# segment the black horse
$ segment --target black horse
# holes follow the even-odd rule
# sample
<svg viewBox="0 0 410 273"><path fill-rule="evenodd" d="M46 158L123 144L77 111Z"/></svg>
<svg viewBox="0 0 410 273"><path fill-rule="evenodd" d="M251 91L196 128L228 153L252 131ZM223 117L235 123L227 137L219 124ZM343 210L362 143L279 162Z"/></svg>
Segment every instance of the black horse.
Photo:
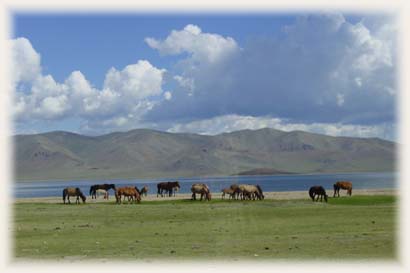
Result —
<svg viewBox="0 0 410 273"><path fill-rule="evenodd" d="M173 182L162 182L157 184L157 198L160 193L161 197L165 196L163 194L164 191L169 194L169 197L171 197L174 192L174 195L176 190L177 192L180 188L179 182L177 181Z"/></svg>
<svg viewBox="0 0 410 273"><path fill-rule="evenodd" d="M328 195L326 193L325 189L321 186L312 186L309 190L309 195L313 202L314 200L315 202L315 197L317 196L316 202L317 201L319 200L319 196L320 198L321 203L322 201L323 197L326 203L327 201Z"/></svg>
<svg viewBox="0 0 410 273"><path fill-rule="evenodd" d="M92 185L90 188L89 194L92 198L93 199L97 199L96 192L98 189L103 189L107 191L110 189L113 189L115 192L115 188L116 189L114 184L98 184L96 185Z"/></svg>

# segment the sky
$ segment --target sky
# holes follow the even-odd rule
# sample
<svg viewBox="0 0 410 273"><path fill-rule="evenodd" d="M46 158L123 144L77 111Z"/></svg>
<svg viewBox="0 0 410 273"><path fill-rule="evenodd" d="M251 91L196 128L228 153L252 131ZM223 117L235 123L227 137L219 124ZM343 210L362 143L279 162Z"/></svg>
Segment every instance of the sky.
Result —
<svg viewBox="0 0 410 273"><path fill-rule="evenodd" d="M394 15L388 14L345 14L334 11L312 13L202 14L44 14L15 13L13 17L13 33L9 40L12 56L11 80L14 93L13 117L15 134L26 134L62 130L89 135L99 135L116 131L126 131L138 128L147 128L172 132L186 132L212 135L244 129L256 129L268 127L286 131L300 130L337 136L374 137L396 140L398 91L396 83L397 69L396 50L397 28Z"/></svg>

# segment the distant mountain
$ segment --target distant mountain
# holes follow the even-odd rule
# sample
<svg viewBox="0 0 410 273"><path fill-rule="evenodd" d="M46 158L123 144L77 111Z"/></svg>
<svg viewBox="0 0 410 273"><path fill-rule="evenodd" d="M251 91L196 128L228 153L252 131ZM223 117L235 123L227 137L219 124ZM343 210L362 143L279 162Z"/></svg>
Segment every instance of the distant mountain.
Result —
<svg viewBox="0 0 410 273"><path fill-rule="evenodd" d="M244 130L212 136L183 133L171 133L142 129L133 130L128 132L120 132L94 137L59 131L33 135L15 135L15 171L17 180L64 179L95 178L141 178L219 175L228 175L263 169L269 169L281 173L344 172L391 171L395 169L396 146L394 142L373 138L334 137L298 131L286 132L267 128L258 130Z"/></svg>

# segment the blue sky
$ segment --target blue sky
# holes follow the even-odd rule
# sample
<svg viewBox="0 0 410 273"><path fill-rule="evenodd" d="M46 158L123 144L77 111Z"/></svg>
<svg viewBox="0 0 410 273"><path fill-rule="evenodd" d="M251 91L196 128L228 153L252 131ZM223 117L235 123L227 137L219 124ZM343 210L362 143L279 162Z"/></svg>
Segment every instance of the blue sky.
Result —
<svg viewBox="0 0 410 273"><path fill-rule="evenodd" d="M395 139L396 117L396 100L395 25L393 16L373 15L351 15L334 12L309 14L220 14L216 15L196 14L92 14L14 14L14 33L10 40L13 46L13 82L16 94L15 133L32 133L56 130L67 130L90 135L141 128L149 128L169 131L214 134L235 130L271 127L283 130L302 130L333 135L346 135Z"/></svg>

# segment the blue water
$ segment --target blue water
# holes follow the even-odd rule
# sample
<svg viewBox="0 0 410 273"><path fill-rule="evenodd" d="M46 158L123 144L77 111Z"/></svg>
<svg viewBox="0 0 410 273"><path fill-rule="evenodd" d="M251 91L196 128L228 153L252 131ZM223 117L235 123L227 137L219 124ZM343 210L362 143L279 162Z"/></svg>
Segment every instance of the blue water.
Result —
<svg viewBox="0 0 410 273"><path fill-rule="evenodd" d="M373 173L329 174L295 175L255 176L236 176L214 177L178 178L154 179L147 180L143 179L132 179L128 180L122 179L81 180L73 181L50 181L28 182L19 182L14 184L13 191L14 197L19 198L44 197L61 196L62 190L66 187L79 187L87 196L89 191L90 186L95 184L112 183L121 186L134 185L140 187L147 185L149 188L149 193L156 194L156 183L164 181L179 181L181 186L180 193L185 193L190 192L190 188L193 183L206 183L210 188L212 192L220 192L221 188L225 188L235 183L248 184L259 184L264 191L300 191L307 190L314 185L321 185L330 190L336 181L347 180L353 182L353 189L376 189L381 188L396 189L398 186L397 177L397 173L388 172L390 173Z"/></svg>

